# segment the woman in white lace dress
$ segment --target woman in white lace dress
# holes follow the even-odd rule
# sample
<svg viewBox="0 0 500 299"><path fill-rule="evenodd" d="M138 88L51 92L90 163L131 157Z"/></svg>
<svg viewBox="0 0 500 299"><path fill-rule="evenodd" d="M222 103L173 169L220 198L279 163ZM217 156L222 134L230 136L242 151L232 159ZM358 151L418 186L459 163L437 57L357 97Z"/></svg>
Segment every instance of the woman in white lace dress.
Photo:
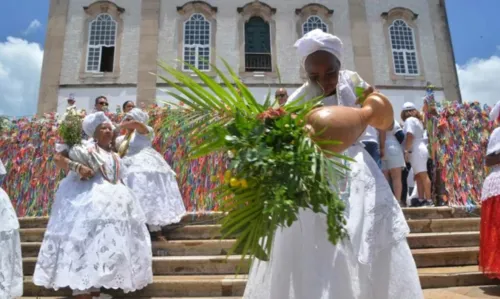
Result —
<svg viewBox="0 0 500 299"><path fill-rule="evenodd" d="M23 292L23 276L22 263L21 246L19 232L19 223L16 213L6 192L0 188L0 298L10 299L16 297L22 296ZM3 164L0 160L0 187L6 174L6 172Z"/></svg>
<svg viewBox="0 0 500 299"><path fill-rule="evenodd" d="M290 227L278 230L275 236L269 263L256 261L252 265L244 297L250 299L410 299L422 299L423 296L415 263L406 240L409 229L402 212L382 172L360 143L358 138L358 142L350 147L345 154L356 161L347 164L350 169L346 180L338 181L341 197L345 200L348 237L335 246L328 241L325 216L308 210L302 210L299 214L299 219ZM309 80L290 97L289 102L304 96L305 101L324 94L324 105L339 105L354 106L356 101L354 87L363 85L361 78L354 72L339 70L343 43L336 37L319 30L313 30L302 37L295 45L303 61Z"/></svg>
<svg viewBox="0 0 500 299"><path fill-rule="evenodd" d="M161 155L152 147L153 133L153 129L147 125L148 121L148 114L139 108L133 108L126 115L119 128L128 130L127 134L119 137L116 142L119 154L123 157L123 161L127 168L127 174L124 180L125 184L133 190L140 202L145 213L148 225L155 238L164 239L161 233L161 227L170 224L180 222L186 211L176 179L176 174Z"/></svg>
<svg viewBox="0 0 500 299"><path fill-rule="evenodd" d="M152 282L152 254L150 237L145 224L145 216L139 203L132 191L121 182L125 172L125 167L117 154L111 151L111 142L113 135L111 122L102 111L86 116L83 122L83 129L88 136L93 136L93 141L84 141L84 145L74 146L69 152L70 160L62 154L56 154L55 161L58 167L72 171L60 182L52 209L50 218L38 258L33 279L35 285L56 289L67 287L71 288L76 298L86 299L99 296L100 288L111 289L120 289L128 293L142 288Z"/></svg>

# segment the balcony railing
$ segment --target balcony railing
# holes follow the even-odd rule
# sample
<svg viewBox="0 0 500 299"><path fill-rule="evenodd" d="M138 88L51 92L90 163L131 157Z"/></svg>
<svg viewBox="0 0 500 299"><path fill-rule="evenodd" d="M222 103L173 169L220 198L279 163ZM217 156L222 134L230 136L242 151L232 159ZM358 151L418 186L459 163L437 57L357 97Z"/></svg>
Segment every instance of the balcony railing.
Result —
<svg viewBox="0 0 500 299"><path fill-rule="evenodd" d="M246 53L245 56L245 71L250 72L271 72L272 70L272 64L271 53Z"/></svg>

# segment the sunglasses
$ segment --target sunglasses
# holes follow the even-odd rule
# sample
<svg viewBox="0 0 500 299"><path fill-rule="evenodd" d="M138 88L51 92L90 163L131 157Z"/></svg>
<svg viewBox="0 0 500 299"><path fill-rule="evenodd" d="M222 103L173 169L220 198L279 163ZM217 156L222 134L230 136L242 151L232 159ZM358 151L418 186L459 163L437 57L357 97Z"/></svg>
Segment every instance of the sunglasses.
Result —
<svg viewBox="0 0 500 299"><path fill-rule="evenodd" d="M277 94L276 97L284 97L288 95L285 94Z"/></svg>
<svg viewBox="0 0 500 299"><path fill-rule="evenodd" d="M104 106L108 106L110 105L106 102L99 102L98 105Z"/></svg>

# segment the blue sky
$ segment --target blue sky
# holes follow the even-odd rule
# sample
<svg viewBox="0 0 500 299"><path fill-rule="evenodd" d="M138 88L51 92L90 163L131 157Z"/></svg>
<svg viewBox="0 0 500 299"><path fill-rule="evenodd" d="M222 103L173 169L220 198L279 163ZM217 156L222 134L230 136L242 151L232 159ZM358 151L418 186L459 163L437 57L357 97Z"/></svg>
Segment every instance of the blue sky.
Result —
<svg viewBox="0 0 500 299"><path fill-rule="evenodd" d="M34 113L38 94L38 85L48 14L48 8L49 0L3 0L0 12L0 114L21 115L28 115ZM500 9L500 0L447 0L447 7L460 83L464 99L486 102L496 101L497 96L500 92L500 86L497 79L500 74L500 18L497 13ZM8 98L19 97L24 97L23 103L16 102L9 105Z"/></svg>

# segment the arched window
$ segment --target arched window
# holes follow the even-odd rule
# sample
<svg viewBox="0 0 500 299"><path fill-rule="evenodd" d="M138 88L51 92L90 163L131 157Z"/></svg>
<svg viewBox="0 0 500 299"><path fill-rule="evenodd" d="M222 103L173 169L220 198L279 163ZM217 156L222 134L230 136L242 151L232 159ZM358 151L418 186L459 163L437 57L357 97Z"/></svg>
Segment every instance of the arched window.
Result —
<svg viewBox="0 0 500 299"><path fill-rule="evenodd" d="M253 72L257 71L262 72L272 72L272 67L271 40L269 23L260 17L256 16L252 16L245 24L245 71L249 72Z"/></svg>
<svg viewBox="0 0 500 299"><path fill-rule="evenodd" d="M94 20L89 23L89 31L88 44L86 68L86 72L113 72L115 51L116 44L117 22L108 14L99 14Z"/></svg>
<svg viewBox="0 0 500 299"><path fill-rule="evenodd" d="M313 16L309 16L307 20L302 24L302 33L303 35L315 29L320 29L324 31L324 32L328 32L328 28L327 24L324 23L320 17L316 15L311 15Z"/></svg>
<svg viewBox="0 0 500 299"><path fill-rule="evenodd" d="M206 71L210 70L210 62L211 24L201 13L194 13L184 24L183 56L183 60L201 70ZM188 66L184 65L184 70L189 70Z"/></svg>
<svg viewBox="0 0 500 299"><path fill-rule="evenodd" d="M389 27L389 35L394 65L394 71L396 75L419 75L416 46L415 37L413 30L403 19L396 19Z"/></svg>

